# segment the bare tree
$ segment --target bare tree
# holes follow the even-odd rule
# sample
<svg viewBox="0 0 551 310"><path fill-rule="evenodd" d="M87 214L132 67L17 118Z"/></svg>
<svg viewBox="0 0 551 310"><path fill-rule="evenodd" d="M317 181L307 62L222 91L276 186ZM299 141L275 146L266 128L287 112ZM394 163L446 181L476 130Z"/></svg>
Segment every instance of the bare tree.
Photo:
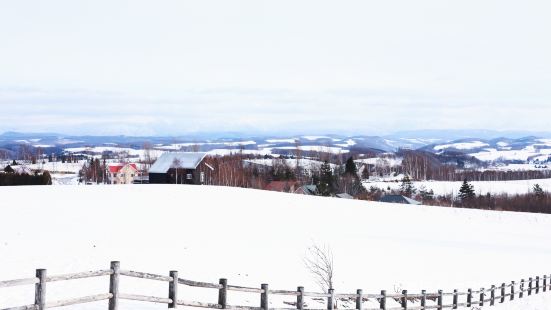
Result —
<svg viewBox="0 0 551 310"><path fill-rule="evenodd" d="M151 154L152 146L150 142L144 142L143 145L144 154L143 161L144 165L143 165L145 170L148 171L152 164L155 160L152 156Z"/></svg>
<svg viewBox="0 0 551 310"><path fill-rule="evenodd" d="M300 182L304 181L303 180L302 175L302 169L301 165L302 153L300 142L300 140L299 139L295 139L296 159L296 165L295 169L296 169L295 173L296 179Z"/></svg>
<svg viewBox="0 0 551 310"><path fill-rule="evenodd" d="M178 184L178 169L182 168L181 167L181 162L178 158L174 158L174 159L172 163L172 168L176 169L175 170L175 184Z"/></svg>
<svg viewBox="0 0 551 310"><path fill-rule="evenodd" d="M304 260L305 265L308 270L314 277L317 283L324 293L330 289L334 289L334 264L333 255L331 250L329 246L320 246L314 243L311 247L308 248L308 253Z"/></svg>

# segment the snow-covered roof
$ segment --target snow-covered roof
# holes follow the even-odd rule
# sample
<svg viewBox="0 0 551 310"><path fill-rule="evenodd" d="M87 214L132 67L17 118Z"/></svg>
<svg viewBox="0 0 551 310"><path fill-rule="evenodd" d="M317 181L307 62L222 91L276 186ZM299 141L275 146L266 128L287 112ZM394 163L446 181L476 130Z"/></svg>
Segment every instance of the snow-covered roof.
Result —
<svg viewBox="0 0 551 310"><path fill-rule="evenodd" d="M109 172L113 173L117 173L118 172L124 167L127 165L128 165L137 171L137 165L134 163L127 164L121 163L117 164L112 164L108 165Z"/></svg>
<svg viewBox="0 0 551 310"><path fill-rule="evenodd" d="M174 168L191 169L195 169L200 163L207 154L203 152L171 152L162 154L152 166L149 170L150 173L166 173L169 169Z"/></svg>
<svg viewBox="0 0 551 310"><path fill-rule="evenodd" d="M393 203L397 203L408 204L419 205L422 203L402 195L385 195L379 200L380 202Z"/></svg>

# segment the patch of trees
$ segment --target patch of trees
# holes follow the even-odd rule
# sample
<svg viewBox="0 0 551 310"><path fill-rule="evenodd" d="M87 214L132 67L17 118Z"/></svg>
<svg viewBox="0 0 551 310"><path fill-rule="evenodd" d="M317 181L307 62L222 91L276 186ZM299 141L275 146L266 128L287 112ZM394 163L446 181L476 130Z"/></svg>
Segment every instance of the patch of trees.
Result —
<svg viewBox="0 0 551 310"><path fill-rule="evenodd" d="M27 173L20 174L15 172L9 165L4 168L3 172L0 172L0 186L9 186L32 185L52 185L52 179L50 174L47 170L41 173L36 172L33 174L25 174Z"/></svg>
<svg viewBox="0 0 551 310"><path fill-rule="evenodd" d="M465 179L473 181L498 181L517 180L538 179L551 178L551 170L533 170L527 171L517 170L513 171L497 170L479 170L478 167L484 167L483 163L474 158L466 156L465 154L459 155L437 155L423 151L402 150L396 154L403 158L402 163L396 173L402 173L408 175L415 180L457 181L461 181ZM465 166L467 162L475 168L469 168Z"/></svg>
<svg viewBox="0 0 551 310"><path fill-rule="evenodd" d="M239 153L234 155L206 157L205 162L213 168L209 175L209 184L227 186L263 189L272 181L290 181L297 185L316 185L318 195L333 196L339 193L346 193L357 198L366 192L361 183L357 167L352 157L347 158L344 164L338 165L333 164L328 160L324 160L321 164L308 167L301 167L300 162L301 158L299 154L288 155L281 158L274 158L249 155ZM272 160L271 165L244 162L248 159L262 159ZM296 164L291 166L292 160L297 160Z"/></svg>
<svg viewBox="0 0 551 310"><path fill-rule="evenodd" d="M104 183L108 183L107 167L106 160L101 161L97 158L92 158L85 163L79 173L80 178L80 182L84 182L87 183L92 182L97 184Z"/></svg>
<svg viewBox="0 0 551 310"><path fill-rule="evenodd" d="M214 185L249 188L255 188L259 189L264 188L267 183L265 175L266 171L261 171L255 166L244 166L244 160L252 157L240 153L226 156L215 156L206 158L205 162L213 168L209 178L209 185Z"/></svg>

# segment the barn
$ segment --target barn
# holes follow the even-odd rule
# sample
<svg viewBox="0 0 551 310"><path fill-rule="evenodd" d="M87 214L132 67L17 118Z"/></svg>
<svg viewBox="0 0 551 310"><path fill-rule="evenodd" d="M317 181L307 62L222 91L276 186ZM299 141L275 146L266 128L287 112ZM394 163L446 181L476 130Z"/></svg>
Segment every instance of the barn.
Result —
<svg viewBox="0 0 551 310"><path fill-rule="evenodd" d="M210 184L210 177L214 168L205 161L207 153L201 152L169 152L161 155L151 167L149 170L149 184Z"/></svg>

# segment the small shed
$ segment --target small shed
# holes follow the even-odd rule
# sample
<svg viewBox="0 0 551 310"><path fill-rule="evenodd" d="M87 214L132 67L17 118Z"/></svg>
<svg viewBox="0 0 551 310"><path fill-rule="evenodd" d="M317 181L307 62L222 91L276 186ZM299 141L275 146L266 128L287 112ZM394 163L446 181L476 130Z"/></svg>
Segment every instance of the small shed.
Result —
<svg viewBox="0 0 551 310"><path fill-rule="evenodd" d="M302 186L301 186L297 189L296 189L294 193L296 194L311 195L316 195L318 194L317 187L316 185L304 185Z"/></svg>
<svg viewBox="0 0 551 310"><path fill-rule="evenodd" d="M421 202L415 200L402 195L385 195L379 200L380 202L391 203L409 204L414 205L421 205Z"/></svg>

